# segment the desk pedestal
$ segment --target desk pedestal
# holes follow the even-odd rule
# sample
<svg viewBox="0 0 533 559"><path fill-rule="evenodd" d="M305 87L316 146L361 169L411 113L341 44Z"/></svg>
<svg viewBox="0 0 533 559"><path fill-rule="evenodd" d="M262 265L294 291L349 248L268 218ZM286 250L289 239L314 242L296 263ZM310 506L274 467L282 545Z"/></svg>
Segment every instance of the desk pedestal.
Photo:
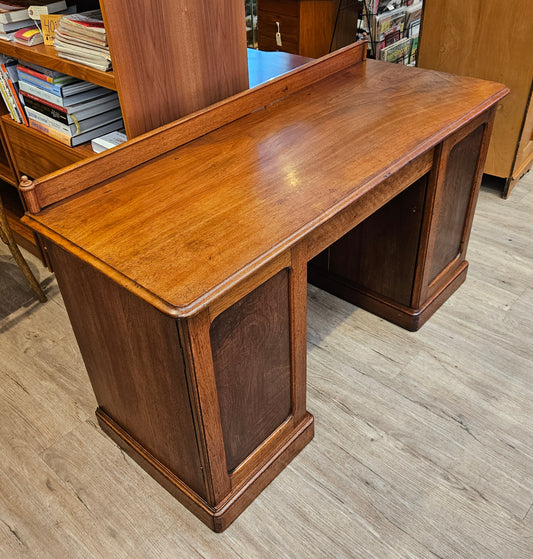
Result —
<svg viewBox="0 0 533 559"><path fill-rule="evenodd" d="M81 260L49 242L47 247L98 403L97 416L102 427L123 449L180 501L215 531L222 531L234 519L313 437L313 418L305 409L306 383L306 261L300 249L289 251L216 304L191 318L175 319L162 313Z"/></svg>
<svg viewBox="0 0 533 559"><path fill-rule="evenodd" d="M487 115L483 115L444 142L436 151L432 170L312 260L309 265L309 281L315 285L411 331L417 331L465 279L468 266L465 257L489 136Z"/></svg>

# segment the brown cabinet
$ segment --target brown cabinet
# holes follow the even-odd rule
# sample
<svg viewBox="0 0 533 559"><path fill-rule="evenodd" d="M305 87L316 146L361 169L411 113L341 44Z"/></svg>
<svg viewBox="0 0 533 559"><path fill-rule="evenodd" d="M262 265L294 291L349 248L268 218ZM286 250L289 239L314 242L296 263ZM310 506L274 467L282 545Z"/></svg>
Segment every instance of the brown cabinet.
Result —
<svg viewBox="0 0 533 559"><path fill-rule="evenodd" d="M244 3L228 0L218 1L219 8L214 9L208 0L162 0L155 11L151 0L139 0L133 11L126 0L101 0L84 3L85 9L102 7L113 65L113 72L103 72L59 58L53 47L41 45L26 47L5 41L0 41L0 52L20 60L35 63L117 91L119 96L127 135L130 139L248 88L248 79ZM37 178L93 155L89 144L72 149L5 116L2 119L2 143L4 151L0 153L0 195L16 202L8 207L8 217L19 243L37 249L33 234L19 223L22 205L17 208L14 188L22 173ZM210 34L210 40L198 47L198 42L190 38L221 27L226 33Z"/></svg>
<svg viewBox="0 0 533 559"><path fill-rule="evenodd" d="M499 105L485 169L485 173L506 179L503 195L508 196L513 186L533 164L533 110L531 104L533 77L533 50L530 45L533 34L533 3L529 0L509 0L503 4L500 0L446 0L425 0L422 30L419 51L419 67L427 68L501 82L508 86L512 92Z"/></svg>
<svg viewBox="0 0 533 559"><path fill-rule="evenodd" d="M322 56L337 48L351 43L356 40L356 32L358 8L357 2L345 0L258 0L257 10L258 16L258 46L260 50L271 51L277 50L314 58ZM279 31L281 44L276 41L276 35Z"/></svg>

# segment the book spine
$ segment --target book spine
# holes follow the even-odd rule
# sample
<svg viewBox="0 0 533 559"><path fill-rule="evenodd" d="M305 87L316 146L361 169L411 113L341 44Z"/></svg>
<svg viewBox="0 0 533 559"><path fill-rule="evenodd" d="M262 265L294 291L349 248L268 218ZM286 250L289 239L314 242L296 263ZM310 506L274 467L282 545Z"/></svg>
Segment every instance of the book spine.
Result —
<svg viewBox="0 0 533 559"><path fill-rule="evenodd" d="M0 66L0 84L1 92L9 112L13 120L18 123L23 123L22 119L18 112L15 101L9 87L7 78Z"/></svg>
<svg viewBox="0 0 533 559"><path fill-rule="evenodd" d="M30 127L41 132L58 141L68 146L71 146L71 136L66 135L31 118L28 118Z"/></svg>
<svg viewBox="0 0 533 559"><path fill-rule="evenodd" d="M20 21L18 19L14 19L9 12L5 12L5 13L0 14L0 23L7 24L12 23L16 21ZM28 19L27 12L26 15L23 19Z"/></svg>
<svg viewBox="0 0 533 559"><path fill-rule="evenodd" d="M38 112L58 122L66 125L70 124L68 116L65 112L44 103L36 99L25 94L24 98L26 107Z"/></svg>
<svg viewBox="0 0 533 559"><path fill-rule="evenodd" d="M20 89L35 96L40 99L47 101L56 105L63 106L64 101L62 97L53 94L25 81L20 80L19 85Z"/></svg>
<svg viewBox="0 0 533 559"><path fill-rule="evenodd" d="M65 135L72 136L72 132L69 126L44 115L41 113L28 107L27 108L27 113L28 117L50 128L55 130L60 133Z"/></svg>
<svg viewBox="0 0 533 559"><path fill-rule="evenodd" d="M54 84L52 76L48 76L37 71L21 65L17 65L17 70L19 74L19 80L20 78L20 73L22 72L29 75L46 82L50 84Z"/></svg>
<svg viewBox="0 0 533 559"><path fill-rule="evenodd" d="M21 90L21 94L22 94L25 100L29 98L39 102L52 108L63 113L67 114L68 110L64 107L51 102L23 90Z"/></svg>
<svg viewBox="0 0 533 559"><path fill-rule="evenodd" d="M61 87L48 82L41 79L28 74L20 74L19 77L19 81L23 81L35 86L45 91L58 96L62 96L62 91Z"/></svg>
<svg viewBox="0 0 533 559"><path fill-rule="evenodd" d="M0 77L0 94L12 119L16 122L19 122L18 118L14 112L14 110L11 104L5 88L3 80L1 76Z"/></svg>
<svg viewBox="0 0 533 559"><path fill-rule="evenodd" d="M6 81L11 93L17 112L19 115L23 124L29 126L23 106L20 99L17 87L13 82L7 69L4 63L1 66L2 73L4 74Z"/></svg>

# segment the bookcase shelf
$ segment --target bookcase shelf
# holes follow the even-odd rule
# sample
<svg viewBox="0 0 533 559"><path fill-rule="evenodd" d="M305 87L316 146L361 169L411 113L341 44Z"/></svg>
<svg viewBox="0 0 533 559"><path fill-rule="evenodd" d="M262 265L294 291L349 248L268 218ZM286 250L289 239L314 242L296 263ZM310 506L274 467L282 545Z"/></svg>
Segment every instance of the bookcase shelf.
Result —
<svg viewBox="0 0 533 559"><path fill-rule="evenodd" d="M28 47L0 40L0 53L71 75L118 92L126 133L130 139L248 88L245 15L244 4L235 0L218 0L216 11L209 0L160 0L155 8L152 0L138 0L132 10L130 0L81 0L77 3L80 11L102 8L114 71L104 72L60 58L53 47L41 45ZM9 196L16 211L9 212L10 218L16 226L17 215L23 213L22 205L16 210L18 192L10 185L18 182L21 174L37 178L94 155L89 143L73 149L39 132L11 120L9 116L0 117L3 151L0 155L0 180L0 196ZM224 33L216 33L207 40L198 42L197 38L207 36L209 29L224 29ZM40 252L34 239L36 255ZM0 110L0 116L7 111Z"/></svg>
<svg viewBox="0 0 533 559"><path fill-rule="evenodd" d="M6 41L0 41L0 52L11 57L24 61L37 64L75 77L113 90L117 89L113 72L104 72L73 62L60 58L55 50L53 46L47 46L42 44L31 47L21 45Z"/></svg>

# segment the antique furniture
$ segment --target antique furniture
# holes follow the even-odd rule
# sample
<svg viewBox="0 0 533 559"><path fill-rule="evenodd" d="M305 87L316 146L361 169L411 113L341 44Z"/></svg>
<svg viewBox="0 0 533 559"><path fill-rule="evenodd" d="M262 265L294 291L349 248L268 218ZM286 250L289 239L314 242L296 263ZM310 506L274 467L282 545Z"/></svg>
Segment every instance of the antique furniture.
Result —
<svg viewBox="0 0 533 559"><path fill-rule="evenodd" d="M533 89L533 50L530 45L533 34L533 3L529 0L509 0L504 3L497 0L446 0L425 0L418 64L421 67L501 82L510 88L510 94L501 103L496 115L494 129L486 161L485 172L505 179L503 194L506 198L515 184L533 165L533 105L531 101Z"/></svg>
<svg viewBox="0 0 533 559"><path fill-rule="evenodd" d="M21 185L29 212L23 221L44 239L99 405L97 415L103 429L158 481L215 531L223 530L313 437L313 418L306 409L306 302L307 262L313 259L313 279L360 305L410 329L418 329L467 276L465 255L496 103L508 92L503 85L364 59L367 45L359 42L101 154L36 181L24 180Z"/></svg>

